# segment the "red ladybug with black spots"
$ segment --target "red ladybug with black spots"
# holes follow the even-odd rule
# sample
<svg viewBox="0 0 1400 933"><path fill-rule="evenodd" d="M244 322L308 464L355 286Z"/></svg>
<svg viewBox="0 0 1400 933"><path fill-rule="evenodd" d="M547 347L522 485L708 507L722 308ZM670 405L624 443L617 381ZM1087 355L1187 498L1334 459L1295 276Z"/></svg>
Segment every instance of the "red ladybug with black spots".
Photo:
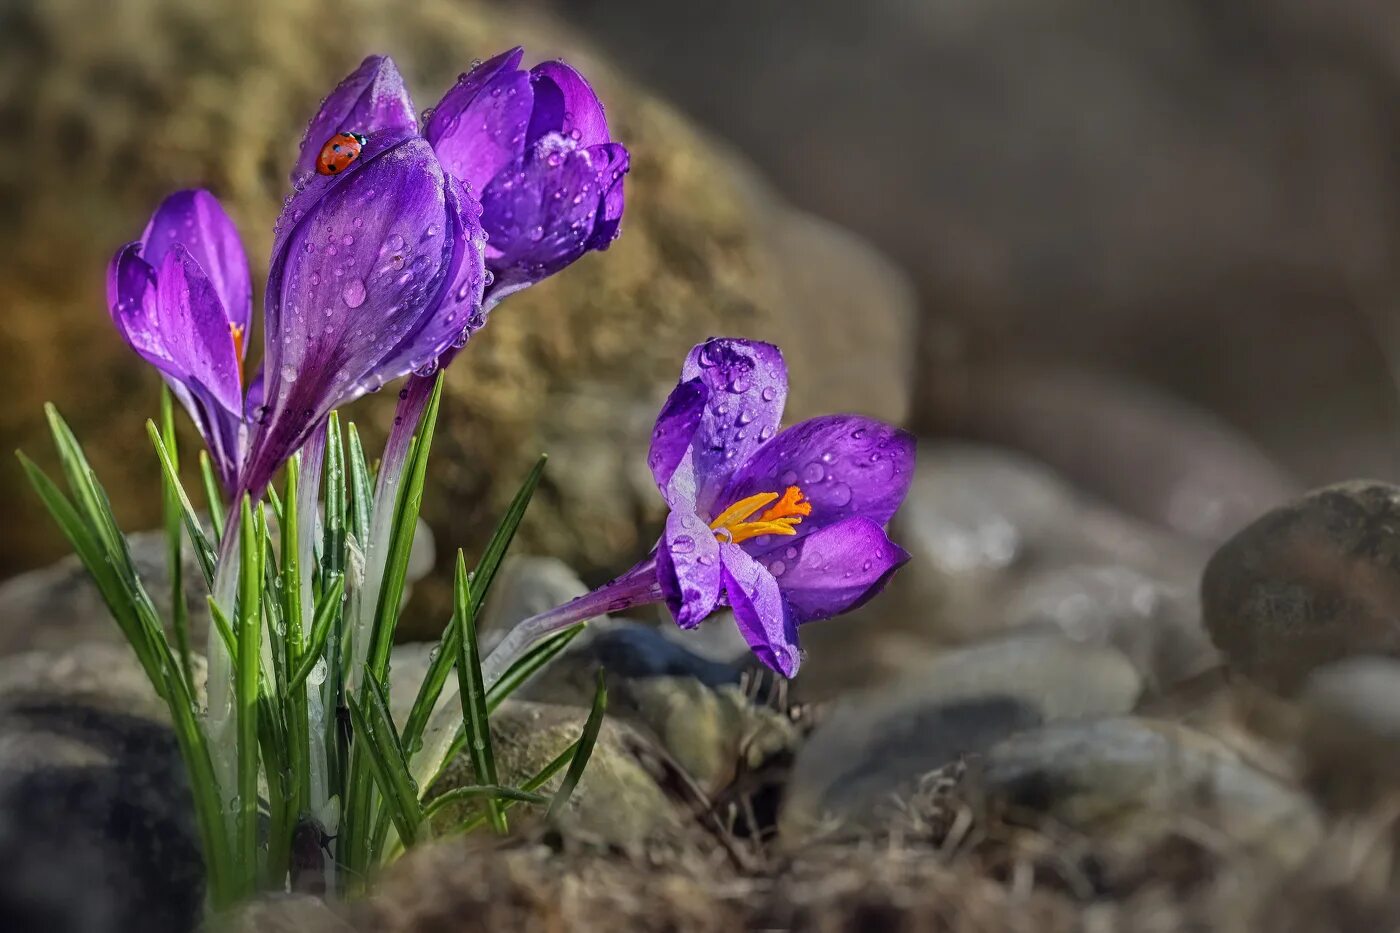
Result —
<svg viewBox="0 0 1400 933"><path fill-rule="evenodd" d="M323 146L316 161L316 171L322 175L334 175L342 172L359 157L368 138L362 134L341 132L331 137Z"/></svg>

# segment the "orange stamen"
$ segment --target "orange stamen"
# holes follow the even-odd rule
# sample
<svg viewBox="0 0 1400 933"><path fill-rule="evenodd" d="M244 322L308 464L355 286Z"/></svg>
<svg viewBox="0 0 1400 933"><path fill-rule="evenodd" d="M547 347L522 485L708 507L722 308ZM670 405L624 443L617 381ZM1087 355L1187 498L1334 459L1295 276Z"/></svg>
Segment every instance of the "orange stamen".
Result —
<svg viewBox="0 0 1400 933"><path fill-rule="evenodd" d="M795 526L801 523L802 518L811 514L813 505L804 498L799 486L789 486L781 496L774 492L755 494L733 504L716 517L710 526L718 539L737 543L764 535L796 535ZM756 522L747 520L766 507Z"/></svg>
<svg viewBox="0 0 1400 933"><path fill-rule="evenodd" d="M242 325L230 323L230 331L234 346L235 358L237 363L239 383L240 387L244 384L244 343L245 327Z"/></svg>

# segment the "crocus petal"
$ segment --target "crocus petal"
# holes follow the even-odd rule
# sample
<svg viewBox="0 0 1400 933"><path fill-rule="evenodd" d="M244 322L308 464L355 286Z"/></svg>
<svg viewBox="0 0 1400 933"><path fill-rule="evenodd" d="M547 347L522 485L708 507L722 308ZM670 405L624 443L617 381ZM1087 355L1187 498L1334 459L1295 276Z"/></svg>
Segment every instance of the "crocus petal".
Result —
<svg viewBox="0 0 1400 933"><path fill-rule="evenodd" d="M368 56L356 71L346 77L324 101L308 125L292 175L294 181L315 173L317 157L328 139L340 132L356 133L368 136L387 130L397 133L417 132L416 111L399 72L391 59L386 56Z"/></svg>
<svg viewBox="0 0 1400 933"><path fill-rule="evenodd" d="M141 238L141 256L152 268L160 268L172 246L179 244L199 266L219 299L227 321L246 329L251 315L252 302L249 264L236 228L216 198L206 190L194 189L174 193L164 200L153 215Z"/></svg>
<svg viewBox="0 0 1400 933"><path fill-rule="evenodd" d="M657 554L657 573L663 595L676 623L683 628L693 628L713 612L718 602L721 586L719 546L713 533L702 519L689 509L678 509L670 513Z"/></svg>
<svg viewBox="0 0 1400 933"><path fill-rule="evenodd" d="M525 152L525 132L530 120L534 97L528 73L517 69L524 50L515 48L473 68L450 89L434 109L424 129L424 137L432 144L445 171L467 183L478 197L494 176L522 159Z"/></svg>
<svg viewBox="0 0 1400 933"><path fill-rule="evenodd" d="M585 147L607 143L610 139L602 103L584 77L565 62L556 60L541 63L530 70L529 80L534 89L534 109L531 115L525 141L527 146L533 146L543 137L551 133L560 134Z"/></svg>
<svg viewBox="0 0 1400 933"><path fill-rule="evenodd" d="M445 180L430 147L422 138L408 137L389 149L355 163L301 216L279 221L278 246L269 275L266 309L266 406L250 458L249 481L256 492L330 410L411 371L409 354L394 354L408 336L424 331L424 315L435 313L444 278L451 273L455 247L442 234L449 226ZM424 360L434 358L450 341L445 337L439 347L418 347ZM295 196L283 212L301 210Z"/></svg>
<svg viewBox="0 0 1400 933"><path fill-rule="evenodd" d="M558 147L552 151L538 153L495 177L482 191L483 219L489 236L487 258L496 280L493 290L513 289L537 282L570 264L588 250L602 202L603 179L611 174L610 152L601 147L589 149L576 148L569 142L550 137Z"/></svg>
<svg viewBox="0 0 1400 933"><path fill-rule="evenodd" d="M166 353L182 373L182 382L199 384L226 412L240 418L243 404L235 345L222 304L213 284L198 263L182 244L177 243L167 250L157 276L156 307Z"/></svg>
<svg viewBox="0 0 1400 933"><path fill-rule="evenodd" d="M813 508L794 529L799 537L854 516L865 516L883 527L890 520L905 497L911 482L915 455L913 435L879 421L855 415L827 415L789 427L762 448L737 471L721 499L734 503L757 493L778 492L796 484ZM754 554L772 545L792 538L775 539L757 538L745 543Z"/></svg>
<svg viewBox="0 0 1400 933"><path fill-rule="evenodd" d="M785 601L778 582L769 571L738 546L726 543L720 545L723 585L739 630L759 660L785 677L791 678L797 671L800 661L795 620Z"/></svg>
<svg viewBox="0 0 1400 933"><path fill-rule="evenodd" d="M701 379L693 379L679 384L670 395L657 418L653 432L648 460L653 476L663 496L673 508L688 507L693 511L695 491L693 485L686 485L685 480L693 478L693 471L681 471L681 481L672 489L672 479L690 451L692 440L699 424L709 397L709 391Z"/></svg>
<svg viewBox="0 0 1400 933"><path fill-rule="evenodd" d="M486 275L484 252L486 239L480 222L481 206L457 179L448 177L445 195L446 229L441 232L449 257L440 277L439 293L426 304L419 325L406 334L398 345L377 364L377 368L392 372L419 371L436 366L438 355L446 348L460 348L484 323L482 304ZM437 235L430 226L425 233L425 241Z"/></svg>
<svg viewBox="0 0 1400 933"><path fill-rule="evenodd" d="M798 624L832 617L858 607L879 592L891 575L909 559L909 554L890 540L881 525L866 517L854 517L829 525L791 542L783 540L758 557L778 582Z"/></svg>
<svg viewBox="0 0 1400 933"><path fill-rule="evenodd" d="M155 270L141 258L141 243L135 242L122 247L114 256L108 270L108 304L112 319L121 335L142 357L162 371L176 376L184 374L166 351L157 316Z"/></svg>
<svg viewBox="0 0 1400 933"><path fill-rule="evenodd" d="M619 236L621 218L624 210L624 192L623 179L630 168L630 155L623 145L614 143L598 147L607 157L607 166L600 171L600 184L603 190L599 213L587 249L604 250Z"/></svg>
<svg viewBox="0 0 1400 933"><path fill-rule="evenodd" d="M717 500L736 468L745 463L777 431L787 396L787 370L779 349L768 343L718 337L692 348L683 367L681 382L699 379L708 389L709 400L692 438L691 456L678 470L671 483L685 483L694 488L697 511L713 519Z"/></svg>

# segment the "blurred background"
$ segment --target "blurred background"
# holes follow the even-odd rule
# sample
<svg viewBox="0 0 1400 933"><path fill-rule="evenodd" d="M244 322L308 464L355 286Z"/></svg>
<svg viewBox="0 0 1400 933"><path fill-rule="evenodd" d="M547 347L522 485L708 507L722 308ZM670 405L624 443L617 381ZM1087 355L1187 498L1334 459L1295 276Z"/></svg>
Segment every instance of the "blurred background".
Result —
<svg viewBox="0 0 1400 933"><path fill-rule="evenodd" d="M625 567L653 538L660 511L643 464L643 442L686 348L708 335L731 332L781 341L794 373L793 418L844 408L910 424L931 444L932 495L1006 502L990 478L1009 462L1056 478L1078 503L1055 522L1079 535L1100 507L1168 550L1181 552L1180 586L1192 590L1203 554L1250 519L1304 487L1352 476L1394 479L1400 453L1392 354L1400 335L1400 8L1380 0L1113 3L1109 0L871 0L865 3L716 0L703 4L594 0L500 4L471 0L191 3L174 0L3 0L0 4L0 126L0 447L49 456L40 404L55 401L87 443L128 527L154 527L159 519L157 472L140 424L155 410L157 379L114 335L104 313L104 263L171 188L207 184L230 206L260 278L295 147L317 100L370 51L392 54L425 108L472 62L519 42L531 61L564 54L594 79L633 158L622 239L508 304L452 370L427 515L441 545L477 547L538 450L553 455L549 478L526 527L525 550L560 557L593 582ZM42 565L65 552L9 457L0 458L0 575ZM940 525L910 529L934 554L995 555L995 534L977 520L950 546ZM382 431L392 398L371 398L353 416Z"/></svg>

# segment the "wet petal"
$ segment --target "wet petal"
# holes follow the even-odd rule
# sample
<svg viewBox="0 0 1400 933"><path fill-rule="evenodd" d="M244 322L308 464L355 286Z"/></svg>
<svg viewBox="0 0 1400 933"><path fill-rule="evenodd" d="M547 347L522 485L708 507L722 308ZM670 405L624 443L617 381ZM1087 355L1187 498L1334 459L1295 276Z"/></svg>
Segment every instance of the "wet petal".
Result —
<svg viewBox="0 0 1400 933"><path fill-rule="evenodd" d="M445 171L467 183L477 197L496 174L522 159L525 151L525 133L533 106L534 98L528 74L518 68L524 50L516 48L483 63L461 77L436 106L424 130L424 135L433 146Z"/></svg>
<svg viewBox="0 0 1400 933"><path fill-rule="evenodd" d="M909 433L876 420L854 415L831 415L813 419L788 428L754 454L735 475L721 498L726 502L739 501L748 496L798 486L813 509L794 530L799 537L851 517L863 516L884 527L902 502L911 483L915 453L914 437ZM757 538L747 547L756 554L779 541Z"/></svg>
<svg viewBox="0 0 1400 933"><path fill-rule="evenodd" d="M345 78L322 103L318 111L308 125L292 175L294 181L315 173L317 156L328 139L340 132L357 133L368 136L387 130L397 133L417 132L416 111L399 72L391 59L386 56L368 56L356 71Z"/></svg>
<svg viewBox="0 0 1400 933"><path fill-rule="evenodd" d="M587 248L598 250L606 249L619 234L620 224L624 209L624 189L623 180L630 168L630 155L623 145L614 143L599 147L607 159L607 165L600 173L600 182L603 192L599 213Z"/></svg>
<svg viewBox="0 0 1400 933"><path fill-rule="evenodd" d="M236 229L216 198L206 190L194 189L177 192L167 197L155 211L141 238L141 257L154 268L160 268L170 248L176 244L183 246L208 279L219 299L227 320L246 328L251 315L251 283L248 261Z"/></svg>
<svg viewBox="0 0 1400 933"><path fill-rule="evenodd" d="M718 602L721 587L719 545L713 533L699 516L686 508L670 512L657 554L658 577L665 600L677 624L683 628L693 628L713 612Z"/></svg>
<svg viewBox="0 0 1400 933"><path fill-rule="evenodd" d="M184 373L169 356L157 316L155 270L141 258L141 243L135 242L122 247L114 256L108 271L108 304L113 322L126 341L146 360L164 372L180 376Z"/></svg>
<svg viewBox="0 0 1400 933"><path fill-rule="evenodd" d="M658 416L653 432L648 460L653 476L663 496L672 507L689 507L693 511L695 491L693 485L687 486L685 480L693 476L693 471L682 471L680 482L673 488L672 479L688 453L710 393L701 380L693 379L681 383L674 389Z"/></svg>
<svg viewBox="0 0 1400 933"><path fill-rule="evenodd" d="M787 389L787 370L780 351L770 343L718 337L692 348L682 369L682 382L698 378L708 388L709 400L693 436L690 459L681 466L689 475L678 475L671 482L687 483L695 489L697 509L702 515L713 519L718 499L736 469L742 466L777 430L785 404Z"/></svg>
<svg viewBox="0 0 1400 933"><path fill-rule="evenodd" d="M800 659L795 621L783 597L778 582L767 569L736 545L723 543L720 547L723 585L739 630L758 659L788 679L796 674Z"/></svg>
<svg viewBox="0 0 1400 933"><path fill-rule="evenodd" d="M564 62L556 60L541 63L530 70L529 80L534 89L534 109L531 115L525 142L531 147L546 134L559 133L586 147L608 143L610 139L603 106L596 94L581 74Z"/></svg>
<svg viewBox="0 0 1400 933"><path fill-rule="evenodd" d="M236 417L241 417L243 404L235 346L221 301L213 284L183 245L178 243L167 250L157 275L156 312L166 353L182 373L181 380L202 387L225 411Z"/></svg>
<svg viewBox="0 0 1400 933"><path fill-rule="evenodd" d="M777 581L798 624L831 617L858 607L879 592L892 574L909 559L909 554L890 540L881 525L866 517L854 517L829 525L798 539L780 541L758 557Z"/></svg>
<svg viewBox="0 0 1400 933"><path fill-rule="evenodd" d="M411 137L340 175L302 217L279 221L279 247L270 270L266 308L266 400L250 469L250 482L265 482L330 410L409 372L407 354L391 355L410 336L420 331L452 268L454 252L443 233L448 226L446 185L430 146L420 138ZM430 359L446 347L416 347ZM295 197L283 212L299 210Z"/></svg>

